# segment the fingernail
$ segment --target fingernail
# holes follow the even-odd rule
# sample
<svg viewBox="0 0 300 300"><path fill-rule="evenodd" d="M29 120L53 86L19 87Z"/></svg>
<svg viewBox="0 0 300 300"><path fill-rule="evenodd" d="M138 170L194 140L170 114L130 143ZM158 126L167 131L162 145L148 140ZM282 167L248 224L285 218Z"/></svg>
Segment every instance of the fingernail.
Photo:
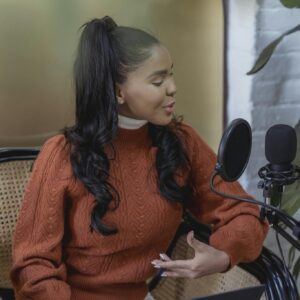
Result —
<svg viewBox="0 0 300 300"><path fill-rule="evenodd" d="M151 260L151 265L152 263L153 267L158 269L161 268L161 267L157 261L153 260L152 262Z"/></svg>
<svg viewBox="0 0 300 300"><path fill-rule="evenodd" d="M163 277L167 277L167 274L164 272L159 276Z"/></svg>
<svg viewBox="0 0 300 300"><path fill-rule="evenodd" d="M194 239L194 231L192 231L191 238Z"/></svg>
<svg viewBox="0 0 300 300"><path fill-rule="evenodd" d="M166 260L166 259L163 253L160 253L159 255L162 260Z"/></svg>

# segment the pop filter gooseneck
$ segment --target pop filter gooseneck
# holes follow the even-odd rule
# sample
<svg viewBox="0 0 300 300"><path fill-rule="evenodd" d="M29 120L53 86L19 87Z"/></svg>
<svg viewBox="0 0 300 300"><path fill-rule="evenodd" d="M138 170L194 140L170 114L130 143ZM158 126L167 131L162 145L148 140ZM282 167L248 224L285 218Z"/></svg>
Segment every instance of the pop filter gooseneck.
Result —
<svg viewBox="0 0 300 300"><path fill-rule="evenodd" d="M241 176L245 169L248 163L251 151L252 141L252 135L251 128L249 124L246 120L240 118L232 121L223 134L219 147L217 161L216 170L223 180L231 182L237 180Z"/></svg>

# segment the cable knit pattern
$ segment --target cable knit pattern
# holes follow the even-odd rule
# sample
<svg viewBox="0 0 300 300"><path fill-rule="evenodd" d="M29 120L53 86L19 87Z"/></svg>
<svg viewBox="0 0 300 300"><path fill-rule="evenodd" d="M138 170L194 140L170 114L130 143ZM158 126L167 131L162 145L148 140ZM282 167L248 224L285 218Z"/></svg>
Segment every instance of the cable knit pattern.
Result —
<svg viewBox="0 0 300 300"><path fill-rule="evenodd" d="M63 135L55 136L45 143L35 163L31 178L27 185L15 232L13 248L13 264L11 275L17 299L51 300L55 299L64 300L134 300L143 299L147 292L146 280L156 272L150 262L158 257L159 253L164 252L172 240L181 221L182 209L181 204L169 202L161 196L157 187L157 176L155 166L156 148L152 146L148 131L148 124L136 129L120 129L114 144L116 151L115 159L111 161L111 165L109 181L117 188L120 196L120 203L118 209L108 211L103 220L107 225L116 226L120 232L116 235L104 236L89 230L91 212L95 203L93 196L88 192L80 181L74 178L69 158L69 151ZM189 125L181 124L189 156L192 163L192 178L195 188L194 199L188 208L200 222L213 224L214 231L210 240L211 245L228 253L231 259L231 267L241 261L253 260L259 255L268 227L266 223L261 223L258 218L259 214L258 208L254 205L221 198L209 191L209 177L214 167L216 156ZM218 181L217 187L225 192L241 195L245 193L238 184L229 184ZM108 157L112 157L111 149L107 149Z"/></svg>

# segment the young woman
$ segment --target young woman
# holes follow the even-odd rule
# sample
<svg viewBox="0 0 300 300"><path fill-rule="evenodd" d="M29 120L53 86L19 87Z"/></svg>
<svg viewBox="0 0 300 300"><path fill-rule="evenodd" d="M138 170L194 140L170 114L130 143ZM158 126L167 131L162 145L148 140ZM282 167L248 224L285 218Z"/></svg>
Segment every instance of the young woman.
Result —
<svg viewBox="0 0 300 300"><path fill-rule="evenodd" d="M251 261L259 255L268 228L267 224L259 222L259 209L254 205L221 198L210 192L209 177L214 167L216 159L215 155L199 136L193 128L174 117L176 87L173 77L173 63L168 51L157 39L145 32L134 28L117 26L110 16L90 21L84 25L74 69L76 89L76 121L73 127L65 129L64 133L53 137L45 143L35 163L32 175L25 192L24 201L18 220L14 238L13 261L11 276L17 299L54 300L110 300L143 299L147 293L146 280L154 274L158 267L167 269L162 276L195 278L213 273L226 271L241 261ZM172 240L179 224L184 210L189 210L200 222L213 224L213 232L209 246L194 239L191 231L186 240L195 251L195 258L184 261L173 261L165 256L165 262L158 255L164 253ZM228 184L218 181L218 188L229 193L244 194L239 184Z"/></svg>

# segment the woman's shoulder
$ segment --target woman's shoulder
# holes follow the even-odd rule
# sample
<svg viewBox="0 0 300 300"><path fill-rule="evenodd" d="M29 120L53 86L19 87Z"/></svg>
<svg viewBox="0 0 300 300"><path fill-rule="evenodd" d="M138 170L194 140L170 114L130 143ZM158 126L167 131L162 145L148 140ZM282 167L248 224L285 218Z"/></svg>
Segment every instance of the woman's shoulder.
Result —
<svg viewBox="0 0 300 300"><path fill-rule="evenodd" d="M63 179L61 178L67 179L72 177L72 170L70 160L70 147L64 135L62 134L58 134L46 140L42 146L38 155L33 165L32 172L41 176L43 176L43 174L47 174L48 181L49 180ZM67 183L67 180L63 181Z"/></svg>
<svg viewBox="0 0 300 300"><path fill-rule="evenodd" d="M189 144L192 143L192 144L198 141L203 141L200 135L194 127L190 124L182 121L178 123L178 127L185 140L185 142Z"/></svg>
<svg viewBox="0 0 300 300"><path fill-rule="evenodd" d="M54 147L52 148L59 147L64 147L67 143L66 139L64 135L65 134L57 134L47 139L42 146L42 150L44 148Z"/></svg>
<svg viewBox="0 0 300 300"><path fill-rule="evenodd" d="M46 140L42 146L41 147L41 151L54 151L61 152L66 151L68 147L68 143L64 135L65 134L58 134L56 135L55 135Z"/></svg>
<svg viewBox="0 0 300 300"><path fill-rule="evenodd" d="M40 150L38 157L39 162L44 161L50 163L58 162L59 161L68 160L70 151L69 150L70 148L64 135L62 134L58 134L54 136L53 136L45 141Z"/></svg>
<svg viewBox="0 0 300 300"><path fill-rule="evenodd" d="M185 122L181 122L179 123L179 127L181 134L182 135L183 135L184 142L188 151L189 152L193 153L193 154L202 152L207 154L208 152L212 152L212 151L210 147L207 143L193 126Z"/></svg>

